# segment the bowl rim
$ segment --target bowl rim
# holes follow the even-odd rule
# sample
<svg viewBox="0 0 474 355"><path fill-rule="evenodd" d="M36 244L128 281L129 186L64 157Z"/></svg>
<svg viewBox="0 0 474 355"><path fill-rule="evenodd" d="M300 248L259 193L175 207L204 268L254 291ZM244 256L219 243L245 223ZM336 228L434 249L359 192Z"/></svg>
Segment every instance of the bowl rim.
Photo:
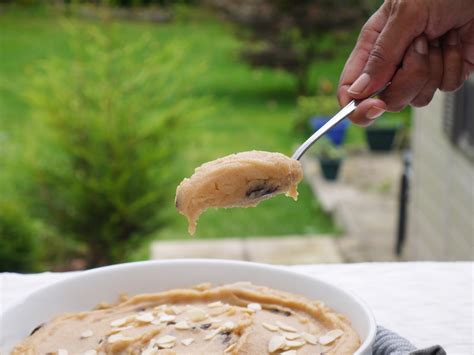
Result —
<svg viewBox="0 0 474 355"><path fill-rule="evenodd" d="M70 276L63 279L57 280L43 286L37 288L26 296L12 302L0 312L0 318L28 301L38 293L46 292L51 288L55 288L62 284L74 283L78 279L82 279L91 275L111 270L118 271L123 269L136 268L137 269L151 265L161 265L166 264L170 265L177 264L206 264L225 265L249 268L257 268L264 269L270 272L275 271L291 276L297 276L304 279L312 280L316 280L326 287L336 291L342 293L356 301L362 309L367 317L369 325L366 337L357 350L355 354L361 353L370 349L375 339L376 331L376 322L372 311L363 299L353 292L332 284L315 276L294 270L289 269L288 266L237 260L219 259L185 258L180 259L174 259L152 260L141 261L122 263L104 266L77 272L72 272Z"/></svg>

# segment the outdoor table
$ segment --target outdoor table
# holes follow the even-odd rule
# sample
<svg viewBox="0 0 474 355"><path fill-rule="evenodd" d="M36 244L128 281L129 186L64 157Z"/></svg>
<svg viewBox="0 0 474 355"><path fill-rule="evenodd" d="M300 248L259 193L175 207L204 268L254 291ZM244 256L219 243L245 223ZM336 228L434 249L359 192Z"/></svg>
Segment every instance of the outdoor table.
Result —
<svg viewBox="0 0 474 355"><path fill-rule="evenodd" d="M474 355L474 310L473 305L474 283L474 262L401 262L397 263L327 264L288 266L289 269L317 277L353 292L365 300L374 313L377 323L395 332L411 341L415 346L422 348L437 344L442 345L449 355ZM13 301L20 299L39 287L74 275L75 272L61 273L20 274L10 273L0 273L0 312Z"/></svg>

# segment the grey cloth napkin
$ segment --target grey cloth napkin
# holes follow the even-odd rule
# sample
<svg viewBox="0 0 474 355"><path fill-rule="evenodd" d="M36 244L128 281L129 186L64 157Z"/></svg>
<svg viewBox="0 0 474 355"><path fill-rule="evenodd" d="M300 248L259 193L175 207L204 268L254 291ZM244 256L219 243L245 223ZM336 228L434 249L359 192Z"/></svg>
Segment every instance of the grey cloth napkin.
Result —
<svg viewBox="0 0 474 355"><path fill-rule="evenodd" d="M406 339L393 332L378 325L375 341L373 345L373 355L446 355L446 353L442 347L437 345L424 349L418 349Z"/></svg>

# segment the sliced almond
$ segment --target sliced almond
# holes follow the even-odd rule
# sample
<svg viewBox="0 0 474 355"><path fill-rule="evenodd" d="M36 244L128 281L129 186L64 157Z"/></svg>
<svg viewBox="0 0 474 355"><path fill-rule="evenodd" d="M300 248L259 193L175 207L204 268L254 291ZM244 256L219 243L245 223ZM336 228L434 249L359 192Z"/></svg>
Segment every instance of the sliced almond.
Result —
<svg viewBox="0 0 474 355"><path fill-rule="evenodd" d="M256 312L257 311L263 310L262 309L262 308L260 304L258 303L251 303L247 305L247 308L251 310Z"/></svg>
<svg viewBox="0 0 474 355"><path fill-rule="evenodd" d="M64 349L59 349L58 348L57 355L68 355L68 350Z"/></svg>
<svg viewBox="0 0 474 355"><path fill-rule="evenodd" d="M117 333L112 335L107 338L108 343L115 343L124 341L128 341L133 340L133 338L124 336L122 333Z"/></svg>
<svg viewBox="0 0 474 355"><path fill-rule="evenodd" d="M192 338L187 338L182 340L181 339L181 343L186 346L187 346L191 345L194 341L194 339Z"/></svg>
<svg viewBox="0 0 474 355"><path fill-rule="evenodd" d="M289 332L297 332L297 329L294 328L282 322L278 321L277 320L276 324L281 330Z"/></svg>
<svg viewBox="0 0 474 355"><path fill-rule="evenodd" d="M281 355L295 355L297 354L296 350L287 350L289 351L285 351L281 353L279 354Z"/></svg>
<svg viewBox="0 0 474 355"><path fill-rule="evenodd" d="M215 301L217 302L209 303L207 306L210 308L214 308L223 306L223 303L220 301Z"/></svg>
<svg viewBox="0 0 474 355"><path fill-rule="evenodd" d="M286 341L284 337L280 335L274 335L269 341L268 348L268 352L272 353L278 351L276 350L284 349L286 346Z"/></svg>
<svg viewBox="0 0 474 355"><path fill-rule="evenodd" d="M125 325L128 321L128 317L123 318L117 319L111 322L110 325L112 327L119 327Z"/></svg>
<svg viewBox="0 0 474 355"><path fill-rule="evenodd" d="M311 334L304 332L303 331L302 335L306 342L313 345L316 345L318 341L317 337Z"/></svg>
<svg viewBox="0 0 474 355"><path fill-rule="evenodd" d="M176 318L176 316L167 314L164 314L159 317L160 322L167 322L174 321Z"/></svg>
<svg viewBox="0 0 474 355"><path fill-rule="evenodd" d="M90 350L88 350L83 353L83 355L97 355L97 351L92 349Z"/></svg>
<svg viewBox="0 0 474 355"><path fill-rule="evenodd" d="M238 346L236 345L238 344L234 343L232 344L224 350L224 353L227 353L232 351Z"/></svg>
<svg viewBox="0 0 474 355"><path fill-rule="evenodd" d="M87 338L92 336L93 334L92 330L88 329L90 330L87 330L81 333L80 338L83 339Z"/></svg>
<svg viewBox="0 0 474 355"><path fill-rule="evenodd" d="M305 341L297 340L292 341L288 340L287 342L286 340L286 344L288 348L297 348L301 347L305 345Z"/></svg>
<svg viewBox="0 0 474 355"><path fill-rule="evenodd" d="M180 321L175 324L175 329L180 330L187 330L191 328L191 327L188 322L184 320L185 321Z"/></svg>
<svg viewBox="0 0 474 355"><path fill-rule="evenodd" d="M156 345L157 343L160 347L163 344L171 343L176 341L176 337L170 335L166 335L161 337L156 340Z"/></svg>
<svg viewBox="0 0 474 355"><path fill-rule="evenodd" d="M325 345L329 344L338 338L344 333L343 331L339 329L335 329L330 331L324 335L320 337L319 338L319 343L323 345Z"/></svg>
<svg viewBox="0 0 474 355"><path fill-rule="evenodd" d="M175 346L175 342L168 342L170 343L166 343L158 344L159 348L169 349Z"/></svg>
<svg viewBox="0 0 474 355"><path fill-rule="evenodd" d="M226 305L223 306L212 308L209 310L209 314L214 317L214 316L218 316L226 312L230 309L230 307Z"/></svg>
<svg viewBox="0 0 474 355"><path fill-rule="evenodd" d="M214 338L221 330L220 328L218 329L216 329L208 333L204 338L206 340L210 340Z"/></svg>
<svg viewBox="0 0 474 355"><path fill-rule="evenodd" d="M184 312L184 311L183 307L175 306L171 306L171 308L172 312L176 315L178 315Z"/></svg>
<svg viewBox="0 0 474 355"><path fill-rule="evenodd" d="M262 322L262 326L268 330L274 332L278 331L279 328L277 326L264 322Z"/></svg>
<svg viewBox="0 0 474 355"><path fill-rule="evenodd" d="M233 330L235 327L235 323L231 321L229 321L225 322L222 326L222 330L226 331Z"/></svg>
<svg viewBox="0 0 474 355"><path fill-rule="evenodd" d="M155 320L151 321L151 324L158 326L161 326L162 324L160 320L161 319L153 319Z"/></svg>
<svg viewBox="0 0 474 355"><path fill-rule="evenodd" d="M126 326L122 327L119 327L110 329L110 331L106 334L109 335L121 332L125 330L127 330L133 328L133 326Z"/></svg>
<svg viewBox="0 0 474 355"><path fill-rule="evenodd" d="M282 332L282 334L286 339L290 340L294 340L302 337L302 335L298 333L284 332Z"/></svg>
<svg viewBox="0 0 474 355"><path fill-rule="evenodd" d="M202 321L208 318L208 315L202 310L198 308L193 308L195 309L188 310L187 313L188 316L191 321L196 322Z"/></svg>
<svg viewBox="0 0 474 355"><path fill-rule="evenodd" d="M144 323L148 323L152 322L155 318L153 314L150 312L145 312L147 313L142 313L136 316L135 319L140 322Z"/></svg>

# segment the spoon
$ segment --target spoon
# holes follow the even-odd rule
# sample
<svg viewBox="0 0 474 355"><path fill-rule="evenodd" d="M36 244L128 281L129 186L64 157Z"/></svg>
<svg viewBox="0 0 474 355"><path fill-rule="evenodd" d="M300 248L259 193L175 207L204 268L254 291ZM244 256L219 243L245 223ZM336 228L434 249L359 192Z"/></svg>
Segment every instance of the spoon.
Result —
<svg viewBox="0 0 474 355"><path fill-rule="evenodd" d="M299 160L306 151L319 139L333 127L354 111L362 100L352 100L335 115L329 120L319 129L308 138L295 152L292 157L294 159ZM377 96L389 86L392 82L389 82L384 86L368 97L371 98Z"/></svg>

